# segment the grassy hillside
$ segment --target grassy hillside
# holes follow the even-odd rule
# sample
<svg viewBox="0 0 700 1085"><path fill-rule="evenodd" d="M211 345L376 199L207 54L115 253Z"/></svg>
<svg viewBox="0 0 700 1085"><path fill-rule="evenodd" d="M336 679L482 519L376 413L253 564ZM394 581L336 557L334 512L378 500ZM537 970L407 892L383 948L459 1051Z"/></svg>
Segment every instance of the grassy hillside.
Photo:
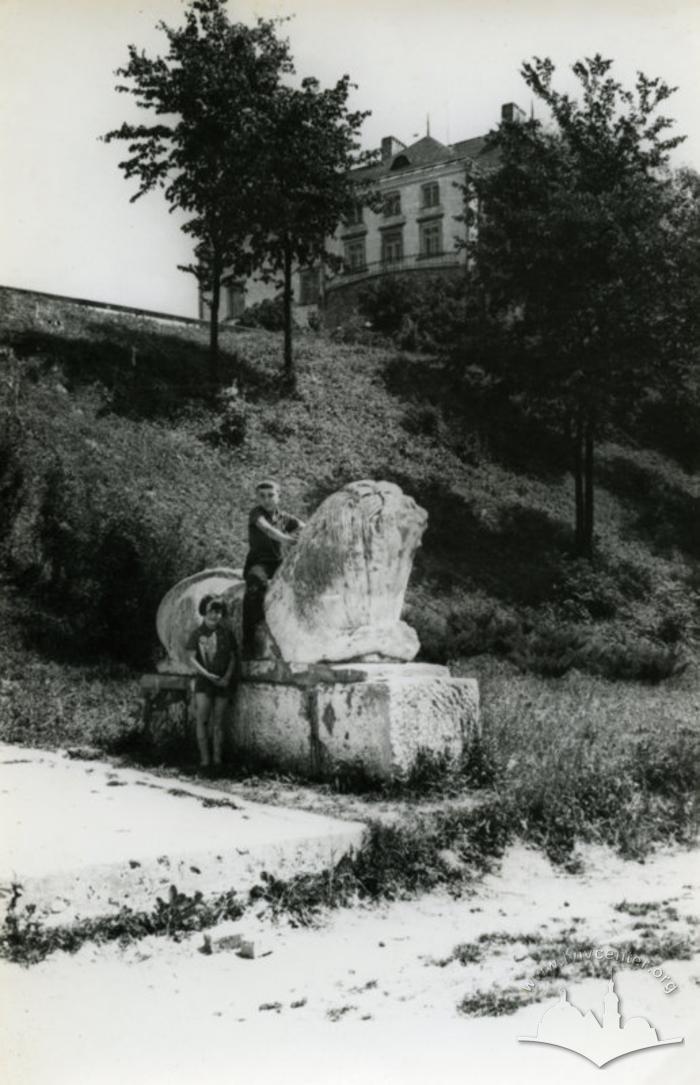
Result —
<svg viewBox="0 0 700 1085"><path fill-rule="evenodd" d="M428 358L396 354L392 348L337 342L309 333L297 337L298 390L290 399L281 384L279 336L255 330L224 334L226 378L237 386L213 408L201 396L206 368L205 329L117 315L99 317L87 309L57 329L10 327L4 333L20 362L5 361L2 439L3 561L12 578L45 609L37 636L55 651L92 648L144 666L154 645L151 618L159 598L174 580L208 565L243 563L247 513L257 478L271 474L281 481L286 506L308 516L325 496L353 478L380 477L397 482L428 509L430 520L407 599L407 618L418 627L427 659L463 658L485 653L506 657L523 669L556 676L573 667L612 677L659 680L683 667L693 648L698 583L697 495L694 478L656 452L604 445L598 463L597 526L599 557L594 567L571 556L572 485L566 472L544 462L532 439L519 443L517 455L490 459L457 415L439 408L446 392L439 368Z"/></svg>
<svg viewBox="0 0 700 1085"><path fill-rule="evenodd" d="M114 752L139 739L140 717L136 678L158 652L152 620L160 597L175 580L209 565L243 563L247 514L258 478L274 474L283 485L285 505L307 517L326 495L353 478L380 477L398 482L428 509L430 520L408 593L406 616L419 630L424 658L450 661L456 673L477 675L482 689L484 740L459 767L424 761L408 785L410 796L460 794L466 789L487 788L484 823L542 844L554 856L567 857L579 838L601 839L637 856L658 840L692 840L698 817L698 669L696 645L698 586L697 494L694 477L657 452L607 444L598 459L598 558L593 567L572 557L572 489L570 479L536 434L504 434L495 455L469 426L435 362L376 344L339 342L309 332L297 339L298 391L290 398L279 381L281 345L277 335L254 330L224 334L225 372L235 384L214 407L202 397L206 358L204 329L120 316L98 317L87 309L56 326L5 327L14 355L1 358L0 493L3 582L0 586L0 734L8 740L43 745L91 742Z"/></svg>

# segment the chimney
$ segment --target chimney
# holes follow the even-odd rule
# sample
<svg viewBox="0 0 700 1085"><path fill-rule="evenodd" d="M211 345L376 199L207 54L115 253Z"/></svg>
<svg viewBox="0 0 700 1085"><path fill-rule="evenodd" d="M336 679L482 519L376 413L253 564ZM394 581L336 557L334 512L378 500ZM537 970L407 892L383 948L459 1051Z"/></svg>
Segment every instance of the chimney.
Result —
<svg viewBox="0 0 700 1085"><path fill-rule="evenodd" d="M405 149L405 144L398 140L392 136L382 137L381 144L381 158L382 164L387 164L401 150Z"/></svg>
<svg viewBox="0 0 700 1085"><path fill-rule="evenodd" d="M501 122L511 122L520 123L524 121L526 117L525 113L517 104L510 102L502 105L501 110Z"/></svg>

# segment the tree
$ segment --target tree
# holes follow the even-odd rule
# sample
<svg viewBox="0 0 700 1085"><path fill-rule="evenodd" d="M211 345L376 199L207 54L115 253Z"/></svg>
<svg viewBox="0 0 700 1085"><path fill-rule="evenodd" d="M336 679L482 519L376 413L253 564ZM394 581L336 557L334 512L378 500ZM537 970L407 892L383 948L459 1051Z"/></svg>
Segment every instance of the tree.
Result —
<svg viewBox="0 0 700 1085"><path fill-rule="evenodd" d="M666 387L651 387L640 405L640 411L633 430L633 436L670 454L691 472L700 466L700 334L700 175L685 167L674 173L667 227L669 240L668 249L673 255L673 271L676 278L676 286L669 299L668 322L671 327L670 342L679 344L685 364L668 367L671 378Z"/></svg>
<svg viewBox="0 0 700 1085"><path fill-rule="evenodd" d="M150 125L126 123L102 137L105 141L126 140L130 156L118 164L127 180L135 177L140 185L131 202L156 189L162 188L172 211L179 209L188 215L182 230L194 240L194 261L180 269L195 275L202 290L210 294L210 378L214 387L218 382L218 337L221 279L246 277L256 265L260 215L260 154L272 121L270 110L283 75L293 70L287 43L276 38L274 22L260 19L251 27L229 21L225 0L190 0L183 27L174 28L158 23L168 42L167 56L151 58L130 44L128 64L115 73L128 82L117 85L117 92L133 94L138 108L152 110L160 120Z"/></svg>
<svg viewBox="0 0 700 1085"><path fill-rule="evenodd" d="M674 91L663 82L638 73L634 90L627 90L609 75L612 62L597 55L572 67L583 91L580 102L553 88L554 65L546 58L524 64L522 74L528 87L548 107L554 125L546 127L536 119L503 122L489 140L498 154L498 167L487 172L472 168L465 187L466 219L477 227L467 243L471 304L468 335L480 367L487 372L489 387L516 399L532 418L557 427L568 439L574 481L576 548L590 558L594 549L594 447L612 424L631 417L640 401L654 388L661 394L682 378L698 348L698 321L688 314L692 307L685 235L679 215L678 187L667 167L669 153L683 138L666 134L673 122L656 111Z"/></svg>
<svg viewBox="0 0 700 1085"><path fill-rule="evenodd" d="M294 379L292 344L292 274L295 264L303 267L322 262L339 263L327 250L327 242L341 220L349 215L358 203L374 204L376 199L370 179L349 171L372 160L372 153L359 151L358 134L368 112L348 111L347 100L352 85L346 74L332 88L322 89L315 78L304 78L300 88L282 88L274 100L274 122L266 147L262 184L266 241L264 246L267 278L281 273L284 305L284 368L289 381Z"/></svg>

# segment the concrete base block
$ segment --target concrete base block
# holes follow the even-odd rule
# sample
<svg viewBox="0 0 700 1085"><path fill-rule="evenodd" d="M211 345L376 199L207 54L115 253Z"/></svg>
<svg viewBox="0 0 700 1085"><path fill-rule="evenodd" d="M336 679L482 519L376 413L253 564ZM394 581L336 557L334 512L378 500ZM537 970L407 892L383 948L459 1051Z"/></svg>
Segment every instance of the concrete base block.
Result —
<svg viewBox="0 0 700 1085"><path fill-rule="evenodd" d="M385 780L407 774L421 750L460 756L466 740L479 728L479 696L477 680L451 678L446 668L407 664L345 665L337 675L330 669L321 681L318 673L271 674L248 675L239 688L234 706L232 740L234 754L317 778L331 778L344 768L361 769L367 776Z"/></svg>

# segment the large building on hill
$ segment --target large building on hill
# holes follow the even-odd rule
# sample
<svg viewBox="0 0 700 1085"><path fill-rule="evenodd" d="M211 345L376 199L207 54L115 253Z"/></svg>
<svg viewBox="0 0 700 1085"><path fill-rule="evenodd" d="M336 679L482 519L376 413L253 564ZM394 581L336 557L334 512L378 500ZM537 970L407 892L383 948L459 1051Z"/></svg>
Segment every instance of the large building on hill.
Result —
<svg viewBox="0 0 700 1085"><path fill-rule="evenodd" d="M378 163L356 170L358 180L372 180L381 195L380 210L359 206L351 220L340 223L327 248L342 259L342 269L334 272L325 267L297 268L294 275L295 318L304 324L311 313L323 309L330 324L349 316L356 307L359 292L368 282L397 272L454 274L464 262L464 253L457 244L465 238L465 223L458 221L463 211L462 185L467 162L479 161L486 168L493 164L495 152L487 148L485 135L446 145L428 134L408 146L393 136L382 139ZM253 277L244 283L230 281L223 289L222 320L235 320L248 307L276 295L278 288ZM501 119L517 120L524 115L517 105L507 102L501 108ZM200 317L206 317L206 301L200 297Z"/></svg>

